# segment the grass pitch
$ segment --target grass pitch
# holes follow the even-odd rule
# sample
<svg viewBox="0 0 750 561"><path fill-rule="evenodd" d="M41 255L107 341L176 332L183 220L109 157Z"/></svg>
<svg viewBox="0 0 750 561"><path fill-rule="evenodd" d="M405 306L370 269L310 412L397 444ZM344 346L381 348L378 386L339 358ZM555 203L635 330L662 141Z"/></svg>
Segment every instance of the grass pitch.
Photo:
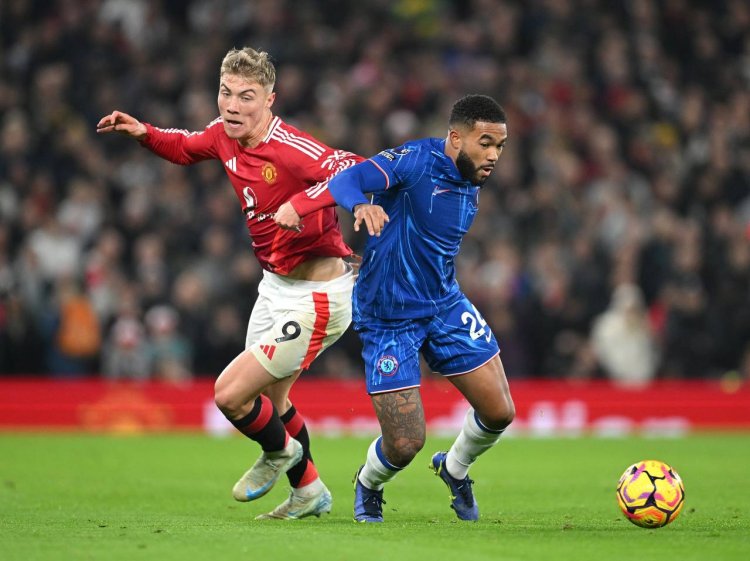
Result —
<svg viewBox="0 0 750 561"><path fill-rule="evenodd" d="M433 452L447 447L450 441L432 437L410 467L385 488L384 525L356 525L351 520L352 476L363 460L370 439L314 437L313 450L319 468L334 497L334 510L329 516L298 521L253 521L255 515L269 510L286 498L285 480L263 499L244 505L231 500L231 485L256 458L256 446L240 438L217 439L201 435L114 437L82 435L0 435L0 560L217 560L224 559L335 561L398 561L435 559L512 561L565 560L744 560L750 557L750 435L707 434L678 439L543 439L507 438L471 468L482 516L478 523L459 522L449 508L447 487L426 468ZM613 488L625 467L641 459L660 459L674 466L686 484L686 506L678 519L666 528L647 530L631 525L618 511Z"/></svg>

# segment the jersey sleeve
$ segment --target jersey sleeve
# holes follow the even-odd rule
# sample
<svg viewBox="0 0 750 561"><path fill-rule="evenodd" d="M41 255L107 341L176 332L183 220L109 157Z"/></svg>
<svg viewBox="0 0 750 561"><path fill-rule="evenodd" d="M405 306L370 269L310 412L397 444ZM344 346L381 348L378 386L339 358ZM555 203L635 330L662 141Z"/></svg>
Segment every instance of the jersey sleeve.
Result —
<svg viewBox="0 0 750 561"><path fill-rule="evenodd" d="M392 148L384 150L369 159L381 172L386 177L386 182L385 191L396 186L408 183L406 180L411 172L417 165L418 155L415 147L407 144L396 148Z"/></svg>
<svg viewBox="0 0 750 561"><path fill-rule="evenodd" d="M164 129L156 127L148 123L144 123L148 132L145 138L140 141L142 145L161 157L176 164L187 165L206 160L218 158L215 146L215 135L217 127L221 128L221 120L217 119L207 126L203 131L195 132L175 128Z"/></svg>
<svg viewBox="0 0 750 561"><path fill-rule="evenodd" d="M334 179L329 178L325 181L290 199L292 205L301 217L317 209L337 204L351 211L355 205L370 202L363 194L379 192L406 183L404 181L417 166L418 155L414 146L404 145L399 147L385 150L365 161L357 156L359 164L350 169L351 164L343 166L342 174L336 175ZM315 197L308 196L311 191ZM334 183L332 189L330 182Z"/></svg>
<svg viewBox="0 0 750 561"><path fill-rule="evenodd" d="M369 202L363 194L381 192L386 190L400 188L408 188L408 177L416 170L420 169L418 147L406 144L396 148L384 150L363 163L339 175L331 182L329 189L335 201L341 206L352 212L356 205Z"/></svg>
<svg viewBox="0 0 750 561"><path fill-rule="evenodd" d="M328 185L328 189L336 203L352 212L355 206L369 202L365 194L383 191L388 188L388 178L380 167L372 160L368 160L349 169L345 170L332 179Z"/></svg>
<svg viewBox="0 0 750 561"><path fill-rule="evenodd" d="M313 184L309 188L292 196L289 201L299 216L304 217L323 208L336 206L336 202L327 188L331 179L342 171L352 167L363 160L362 157L347 151L333 149L326 147L326 151L317 159L310 158L303 155L290 161L289 166L305 181Z"/></svg>

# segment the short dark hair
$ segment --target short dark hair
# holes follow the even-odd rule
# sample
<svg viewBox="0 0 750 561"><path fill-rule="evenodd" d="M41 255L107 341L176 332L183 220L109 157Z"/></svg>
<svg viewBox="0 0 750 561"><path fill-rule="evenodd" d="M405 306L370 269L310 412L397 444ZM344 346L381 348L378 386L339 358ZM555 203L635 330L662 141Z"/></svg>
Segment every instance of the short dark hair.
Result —
<svg viewBox="0 0 750 561"><path fill-rule="evenodd" d="M506 114L502 107L492 98L485 95L471 94L463 97L456 101L452 108L449 120L449 126L453 126L461 124L473 128L476 122L506 123Z"/></svg>

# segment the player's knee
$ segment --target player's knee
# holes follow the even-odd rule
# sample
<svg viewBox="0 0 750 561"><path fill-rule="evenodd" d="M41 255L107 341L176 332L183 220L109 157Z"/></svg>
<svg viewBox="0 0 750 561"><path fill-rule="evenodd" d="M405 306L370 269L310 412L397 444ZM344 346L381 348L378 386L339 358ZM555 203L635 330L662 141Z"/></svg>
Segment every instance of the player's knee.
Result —
<svg viewBox="0 0 750 561"><path fill-rule="evenodd" d="M515 408L513 402L509 395L498 401L493 407L489 408L480 415L482 422L491 429L496 430L500 430L504 429L511 424L515 416Z"/></svg>
<svg viewBox="0 0 750 561"><path fill-rule="evenodd" d="M425 443L425 438L397 438L389 445L384 446L384 451L389 461L394 465L400 467L406 467L423 447Z"/></svg>
<svg viewBox="0 0 750 561"><path fill-rule="evenodd" d="M504 428L510 425L513 421L515 417L515 408L513 402L509 401L497 419L497 423Z"/></svg>
<svg viewBox="0 0 750 561"><path fill-rule="evenodd" d="M240 413L244 403L227 388L215 387L214 400L217 407L224 415L230 418L235 418Z"/></svg>

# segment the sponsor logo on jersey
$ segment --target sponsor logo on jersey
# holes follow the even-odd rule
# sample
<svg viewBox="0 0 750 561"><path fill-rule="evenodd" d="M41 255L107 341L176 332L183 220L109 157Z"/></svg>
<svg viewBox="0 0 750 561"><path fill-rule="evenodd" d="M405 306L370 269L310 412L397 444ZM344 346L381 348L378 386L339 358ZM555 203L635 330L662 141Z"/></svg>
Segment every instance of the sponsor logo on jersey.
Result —
<svg viewBox="0 0 750 561"><path fill-rule="evenodd" d="M245 205L242 211L247 214L254 211L257 205L257 198L254 192L251 187L245 186L242 191L245 201Z"/></svg>
<svg viewBox="0 0 750 561"><path fill-rule="evenodd" d="M236 161L236 157L231 158L225 162L225 166L231 171L236 174L237 168Z"/></svg>
<svg viewBox="0 0 750 561"><path fill-rule="evenodd" d="M264 354L268 357L269 360L272 360L276 347L275 345L260 345L260 348Z"/></svg>
<svg viewBox="0 0 750 561"><path fill-rule="evenodd" d="M409 148L400 148L396 149L390 149L382 151L378 154L383 157L390 161L394 161L396 157L400 157L407 154L412 150Z"/></svg>
<svg viewBox="0 0 750 561"><path fill-rule="evenodd" d="M245 186L242 192L245 204L243 211L246 215L248 220L255 219L259 222L266 220L273 217L274 213L256 213L255 211L257 204L257 198L251 187Z"/></svg>
<svg viewBox="0 0 750 561"><path fill-rule="evenodd" d="M270 163L265 163L261 170L261 174L266 183L271 184L275 182L277 178L277 171L274 165Z"/></svg>
<svg viewBox="0 0 750 561"><path fill-rule="evenodd" d="M390 355L383 355L378 361L376 366L378 371L384 376L389 377L395 375L398 370L399 366L399 362L394 356Z"/></svg>

